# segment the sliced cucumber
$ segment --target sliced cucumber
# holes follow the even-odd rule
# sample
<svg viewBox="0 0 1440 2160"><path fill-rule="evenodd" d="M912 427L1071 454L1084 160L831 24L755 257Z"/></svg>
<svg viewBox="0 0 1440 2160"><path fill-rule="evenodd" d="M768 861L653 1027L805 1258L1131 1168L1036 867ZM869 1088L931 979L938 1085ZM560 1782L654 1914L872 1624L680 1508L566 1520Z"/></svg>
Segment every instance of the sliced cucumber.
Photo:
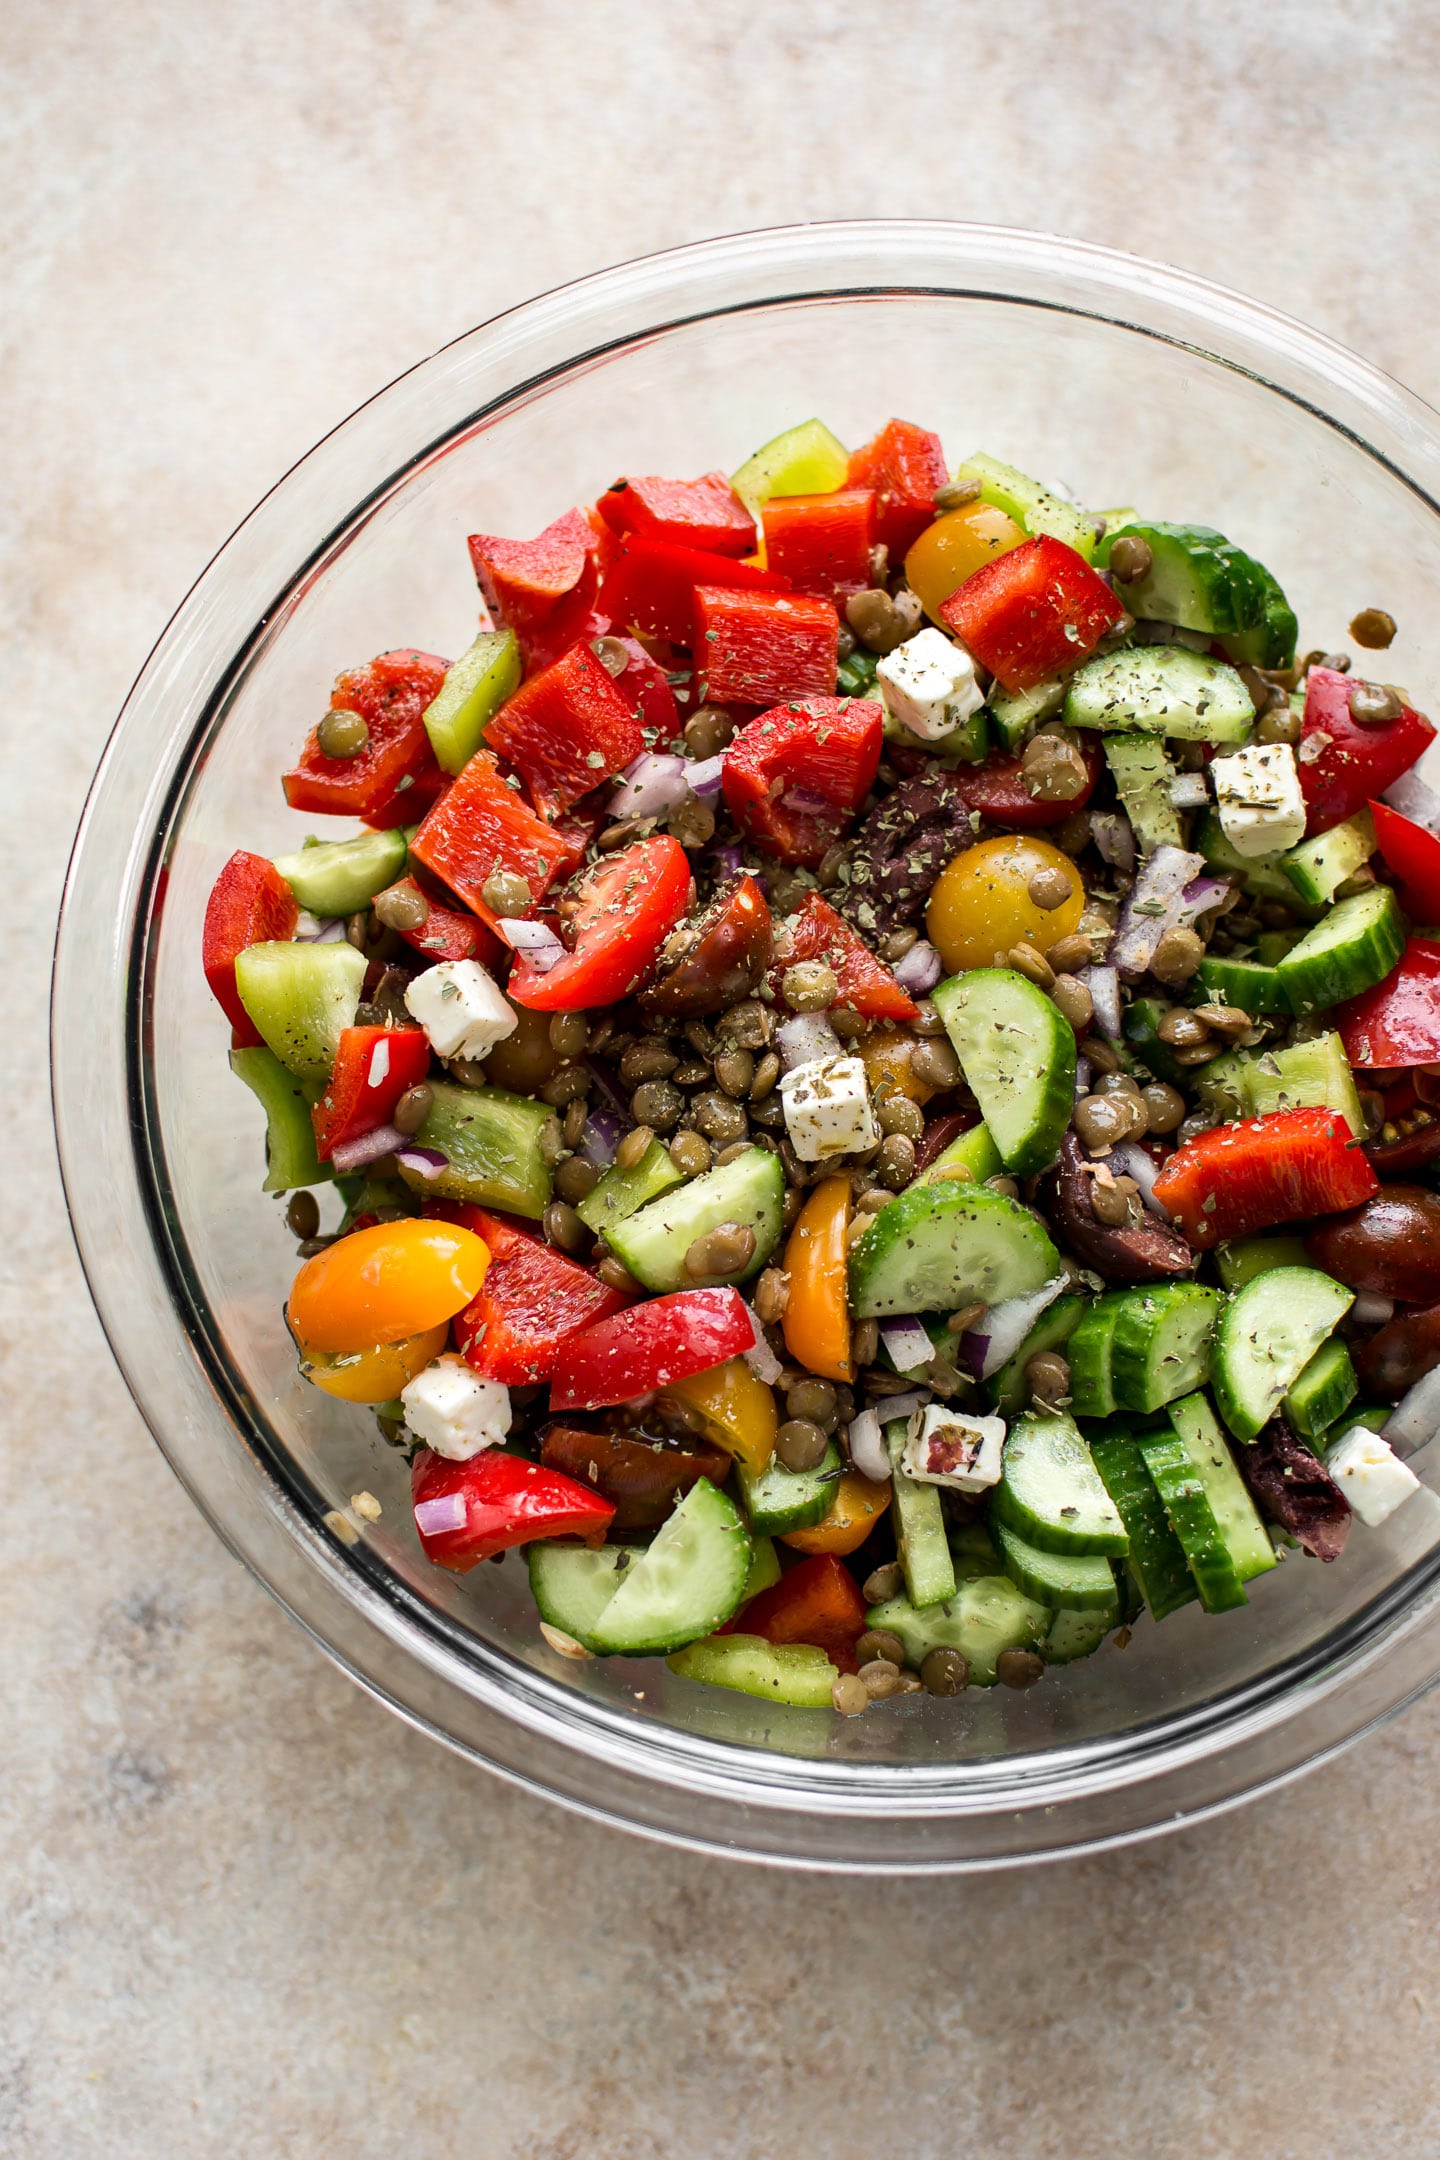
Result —
<svg viewBox="0 0 1440 2160"><path fill-rule="evenodd" d="M958 1135L913 1182L917 1184L932 1183L949 1176L958 1169L967 1170L974 1183L981 1184L1002 1173L1004 1166L999 1151L985 1124L981 1122Z"/></svg>
<svg viewBox="0 0 1440 2160"><path fill-rule="evenodd" d="M251 1089L265 1111L267 1126L265 1143L267 1173L262 1188L266 1192L288 1191L329 1181L336 1175L332 1164L318 1161L310 1100L315 1083L305 1083L282 1064L267 1047L259 1046L230 1050L230 1069Z"/></svg>
<svg viewBox="0 0 1440 2160"><path fill-rule="evenodd" d="M1095 514L1103 524L1105 529L1097 544L1094 559L1096 568L1109 569L1110 553L1114 538L1134 524L1138 514L1134 505L1099 510Z"/></svg>
<svg viewBox="0 0 1440 2160"><path fill-rule="evenodd" d="M832 1442L820 1463L811 1471L790 1471L775 1457L758 1477L737 1461L737 1476L744 1505L753 1531L759 1536L781 1536L793 1530L808 1528L822 1520L832 1504L836 1484L844 1471L839 1449Z"/></svg>
<svg viewBox="0 0 1440 2160"><path fill-rule="evenodd" d="M1006 1169L1019 1176L1044 1170L1053 1162L1073 1108L1076 1061L1075 1034L1053 1003L1023 975L1007 969L977 969L938 985L932 997Z"/></svg>
<svg viewBox="0 0 1440 2160"><path fill-rule="evenodd" d="M911 1602L918 1607L940 1602L954 1595L957 1580L946 1536L940 1488L911 1478L900 1467L908 1431L908 1420L898 1419L885 1426L885 1440L892 1467L893 1521L897 1553Z"/></svg>
<svg viewBox="0 0 1440 2160"><path fill-rule="evenodd" d="M1197 1069L1193 1068L1185 1075L1197 1094L1201 1105L1210 1114L1223 1120L1239 1119L1247 1113L1246 1076L1249 1061L1245 1054L1236 1052L1224 1055Z"/></svg>
<svg viewBox="0 0 1440 2160"><path fill-rule="evenodd" d="M994 734L1001 747L1012 753L1022 750L1039 725L1057 714L1063 705L1067 678L1056 675L1027 690L1009 693L996 681L987 694L987 705Z"/></svg>
<svg viewBox="0 0 1440 2160"><path fill-rule="evenodd" d="M614 1252L640 1284L655 1292L742 1282L763 1267L779 1241L783 1229L784 1171L778 1155L754 1146L737 1157L672 1190L618 1221L612 1220L604 1233ZM749 1226L755 1238L753 1255L743 1267L721 1275L693 1276L687 1271L686 1254L697 1239L725 1223Z"/></svg>
<svg viewBox="0 0 1440 2160"><path fill-rule="evenodd" d="M741 1607L779 1581L781 1576L781 1566L772 1537L765 1535L752 1536L753 1549L750 1569L741 1595Z"/></svg>
<svg viewBox="0 0 1440 2160"><path fill-rule="evenodd" d="M1297 926L1283 929L1260 931L1255 941L1257 958L1260 964L1269 967L1278 967L1279 962L1301 939L1305 933L1303 928ZM1308 913L1313 915L1314 911L1309 909Z"/></svg>
<svg viewBox="0 0 1440 2160"><path fill-rule="evenodd" d="M274 866L290 887L298 905L323 918L354 914L403 873L407 852L404 834L399 828L366 832L344 841L311 843L291 854L276 858Z"/></svg>
<svg viewBox="0 0 1440 2160"><path fill-rule="evenodd" d="M956 480L974 479L980 481L980 499L1006 513L1030 536L1049 535L1062 541L1090 562L1096 547L1096 529L1091 517L1018 469L984 453L976 452L957 469Z"/></svg>
<svg viewBox="0 0 1440 2160"><path fill-rule="evenodd" d="M1354 1301L1354 1292L1314 1267L1284 1267L1264 1271L1233 1296L1219 1322L1214 1351L1214 1394L1222 1416L1234 1434L1247 1441L1257 1435Z"/></svg>
<svg viewBox="0 0 1440 2160"><path fill-rule="evenodd" d="M1268 856L1246 857L1241 855L1225 834L1217 812L1212 809L1202 817L1195 832L1192 844L1213 870L1229 879L1256 900L1282 905L1307 918L1312 918L1319 910L1302 900L1284 869L1282 852Z"/></svg>
<svg viewBox="0 0 1440 2160"><path fill-rule="evenodd" d="M1120 1315L1123 1292L1108 1292L1101 1295L1083 1315L1068 1343L1071 1408L1077 1418L1107 1417L1117 1409L1113 1375L1113 1352L1115 1331Z"/></svg>
<svg viewBox="0 0 1440 2160"><path fill-rule="evenodd" d="M1254 723L1254 705L1239 675L1228 665L1183 647L1135 646L1100 655L1085 662L1071 678L1063 711L1067 724L1083 729L1129 733L1140 732L1186 740L1237 742L1247 738Z"/></svg>
<svg viewBox="0 0 1440 2160"><path fill-rule="evenodd" d="M1354 1076L1338 1033L1329 1031L1315 1038L1247 1060L1242 1082L1246 1109L1252 1116L1309 1106L1332 1109L1345 1117L1355 1138L1364 1137L1365 1124Z"/></svg>
<svg viewBox="0 0 1440 2160"><path fill-rule="evenodd" d="M733 1501L703 1477L692 1486L642 1555L626 1569L612 1597L590 1624L592 1647L606 1655L663 1654L710 1633L739 1607L753 1556L750 1536Z"/></svg>
<svg viewBox="0 0 1440 2160"><path fill-rule="evenodd" d="M447 1157L446 1169L429 1178L401 1164L406 1183L426 1196L453 1199L501 1209L535 1219L542 1217L551 1197L551 1172L542 1150L541 1135L554 1118L554 1110L543 1103L498 1089L433 1081L431 1109L415 1137L416 1145L435 1149Z"/></svg>
<svg viewBox="0 0 1440 2160"><path fill-rule="evenodd" d="M1288 1421L1301 1436L1313 1442L1345 1414L1358 1395L1358 1380L1348 1348L1335 1336L1324 1342L1285 1395L1284 1410Z"/></svg>
<svg viewBox="0 0 1440 2160"><path fill-rule="evenodd" d="M640 1162L627 1170L611 1164L587 1197L578 1203L577 1210L586 1226L597 1236L609 1236L610 1228L685 1180L661 1141L652 1140Z"/></svg>
<svg viewBox="0 0 1440 2160"><path fill-rule="evenodd" d="M1180 818L1171 799L1171 786L1176 776L1175 768L1162 743L1156 736L1115 734L1106 737L1105 754L1119 794L1143 856L1163 845L1184 846L1184 836Z"/></svg>
<svg viewBox="0 0 1440 2160"><path fill-rule="evenodd" d="M443 771L455 776L482 745L489 721L520 685L522 659L514 630L482 631L462 656L448 668L442 687L422 716L436 759Z"/></svg>
<svg viewBox="0 0 1440 2160"><path fill-rule="evenodd" d="M1123 1021L1126 1042L1132 1046L1135 1055L1156 1078L1174 1085L1188 1085L1194 1074L1179 1066L1172 1048L1158 1036L1158 1026L1169 1008L1157 999L1142 996L1132 998L1124 1008Z"/></svg>
<svg viewBox="0 0 1440 2160"><path fill-rule="evenodd" d="M1373 817L1367 807L1325 833L1303 840L1280 856L1280 865L1302 899L1320 907L1330 902L1339 886L1347 880L1374 854L1377 845Z"/></svg>
<svg viewBox="0 0 1440 2160"><path fill-rule="evenodd" d="M1232 1453L1206 1395L1197 1394L1169 1407L1171 1436L1182 1445L1191 1476L1202 1491L1230 1572L1243 1584L1276 1565L1273 1543L1238 1470ZM1173 1509L1170 1495L1158 1472L1150 1438L1143 1436L1140 1444L1197 1581L1202 1603L1212 1610L1195 1556Z"/></svg>
<svg viewBox="0 0 1440 2160"><path fill-rule="evenodd" d="M1133 520L1128 526L1105 535L1111 549L1123 531L1146 542L1152 561L1144 576L1119 587L1127 607L1138 618L1163 621L1219 638L1238 664L1284 667L1293 659L1296 621L1279 587L1265 567L1210 527Z"/></svg>
<svg viewBox="0 0 1440 2160"><path fill-rule="evenodd" d="M1038 1646L1039 1655L1048 1666L1072 1663L1097 1651L1120 1617L1118 1596L1116 1602L1104 1610L1058 1610L1053 1613L1050 1627Z"/></svg>
<svg viewBox="0 0 1440 2160"><path fill-rule="evenodd" d="M1290 1006L1276 966L1229 956L1207 956L1199 965L1194 980L1202 1002L1217 1002L1236 1007L1248 1014L1289 1013Z"/></svg>
<svg viewBox="0 0 1440 2160"><path fill-rule="evenodd" d="M1006 1650L1036 1647L1051 1624L1048 1609L1023 1594L1004 1574L992 1574L961 1582L953 1599L918 1610L908 1598L898 1597L871 1608L868 1617L870 1627L895 1633L904 1645L907 1664L918 1669L929 1651L940 1646L958 1650L967 1660L970 1684L987 1687L996 1684L996 1660Z"/></svg>
<svg viewBox="0 0 1440 2160"><path fill-rule="evenodd" d="M278 1061L301 1078L324 1079L332 1069L342 1032L354 1022L367 962L353 946L342 942L308 943L274 941L257 943L241 951L235 962L236 986L245 1011Z"/></svg>
<svg viewBox="0 0 1440 2160"><path fill-rule="evenodd" d="M1194 1283L1174 1282L1120 1291L1113 1339L1111 1367L1117 1407L1128 1412L1150 1413L1204 1385L1209 1375L1213 1339L1221 1300L1217 1291Z"/></svg>
<svg viewBox="0 0 1440 2160"><path fill-rule="evenodd" d="M1089 1436L1093 1461L1126 1528L1131 1545L1126 1563L1131 1579L1157 1622L1195 1599L1197 1592L1184 1552L1170 1524L1138 1437L1117 1427Z"/></svg>
<svg viewBox="0 0 1440 2160"><path fill-rule="evenodd" d="M772 1645L762 1637L738 1634L709 1637L692 1643L668 1656L667 1667L679 1678L726 1688L754 1697L799 1708L831 1709L838 1671L821 1648L803 1644Z"/></svg>
<svg viewBox="0 0 1440 2160"><path fill-rule="evenodd" d="M593 1638L593 1629L629 1570L642 1557L645 1547L615 1544L595 1549L567 1541L540 1539L525 1548L531 1591L541 1618L593 1651L599 1647Z"/></svg>
<svg viewBox="0 0 1440 2160"><path fill-rule="evenodd" d="M977 1522L950 1525L949 1542L957 1583L1002 1574L1002 1569L998 1550L984 1522Z"/></svg>
<svg viewBox="0 0 1440 2160"><path fill-rule="evenodd" d="M1052 1278L1058 1265L1057 1251L1039 1219L1013 1199L972 1183L950 1179L906 1188L880 1212L852 1250L849 1263L850 1303L856 1319L922 1312L954 1312L975 1301L989 1306L1037 1290Z"/></svg>
<svg viewBox="0 0 1440 2160"><path fill-rule="evenodd" d="M1031 1412L1012 1424L1005 1446L1002 1478L992 1497L992 1515L1044 1550L1068 1554L1124 1555L1129 1548L1125 1528L1093 1464L1087 1444L1073 1420L1064 1414Z"/></svg>
<svg viewBox="0 0 1440 2160"><path fill-rule="evenodd" d="M1008 1420L1029 1406L1031 1394L1025 1375L1030 1359L1043 1351L1062 1349L1074 1336L1086 1312L1089 1300L1077 1294L1060 1296L1044 1312L1013 1358L983 1385L990 1407Z"/></svg>
<svg viewBox="0 0 1440 2160"><path fill-rule="evenodd" d="M996 1537L1006 1574L1029 1597L1053 1610L1068 1609L1114 1613L1118 1603L1114 1573L1110 1559L1097 1555L1051 1552L1035 1546L1004 1522L997 1525Z"/></svg>
<svg viewBox="0 0 1440 2160"><path fill-rule="evenodd" d="M1277 965L1292 1010L1298 1017L1344 1002L1384 979L1402 957L1406 940L1405 923L1392 889L1380 886L1339 902Z"/></svg>
<svg viewBox="0 0 1440 2160"><path fill-rule="evenodd" d="M813 417L777 435L752 454L732 476L731 486L753 515L757 515L767 501L776 496L831 493L845 486L849 468L849 453L830 430Z"/></svg>
<svg viewBox="0 0 1440 2160"><path fill-rule="evenodd" d="M1239 1290L1255 1277L1271 1269L1283 1267L1308 1267L1309 1262L1303 1239L1297 1235L1267 1235L1238 1240L1217 1249L1216 1258L1223 1287L1229 1291Z"/></svg>

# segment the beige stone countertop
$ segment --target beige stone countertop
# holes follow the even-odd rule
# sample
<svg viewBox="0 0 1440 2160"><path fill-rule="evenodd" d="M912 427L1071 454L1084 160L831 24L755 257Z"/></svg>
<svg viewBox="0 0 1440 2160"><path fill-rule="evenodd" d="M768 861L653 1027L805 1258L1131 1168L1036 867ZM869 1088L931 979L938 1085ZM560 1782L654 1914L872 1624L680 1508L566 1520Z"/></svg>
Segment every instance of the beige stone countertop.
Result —
<svg viewBox="0 0 1440 2160"><path fill-rule="evenodd" d="M471 323L562 278L654 247L744 226L860 214L950 215L1050 228L1150 253L1233 283L1354 343L1428 397L1440 396L1438 14L1422 0L1212 0L1212 5L718 0L14 0L0 12L0 524L7 1145L0 1549L0 2152L13 2160L799 2160L1220 2160L1417 2160L1438 2150L1440 1704L1433 1698L1307 1780L1225 1818L1125 1852L1006 1876L924 1883L789 1876L648 1846L524 1796L409 1731L336 1672L229 1557L188 1504L130 1405L91 1312L69 1242L53 1157L44 1073L46 974L64 859L91 769L129 682L190 580L270 482L366 394ZM67 1492L106 1533L66 1541Z"/></svg>

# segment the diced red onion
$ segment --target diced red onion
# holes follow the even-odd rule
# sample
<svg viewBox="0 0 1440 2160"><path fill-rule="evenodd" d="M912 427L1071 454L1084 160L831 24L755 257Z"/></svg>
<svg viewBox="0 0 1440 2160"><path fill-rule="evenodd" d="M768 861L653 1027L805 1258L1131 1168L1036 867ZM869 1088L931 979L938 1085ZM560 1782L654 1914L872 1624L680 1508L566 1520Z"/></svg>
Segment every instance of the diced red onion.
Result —
<svg viewBox="0 0 1440 2160"><path fill-rule="evenodd" d="M394 1126L386 1124L338 1145L332 1151L331 1161L338 1174L347 1175L373 1161L407 1146L407 1136Z"/></svg>
<svg viewBox="0 0 1440 2160"><path fill-rule="evenodd" d="M714 873L717 883L739 878L744 872L743 849L737 844L731 844L714 846L708 851L707 859L714 867ZM764 878L757 873L758 881L764 886Z"/></svg>
<svg viewBox="0 0 1440 2160"><path fill-rule="evenodd" d="M1109 1164L1112 1171L1134 1179L1145 1207L1162 1221L1171 1222L1170 1212L1156 1196L1154 1190L1160 1167L1146 1149L1135 1140L1126 1140L1112 1145Z"/></svg>
<svg viewBox="0 0 1440 2160"><path fill-rule="evenodd" d="M906 1394L882 1399L875 1407L883 1425L899 1419L909 1419L915 1412L924 1408L932 1399L929 1389L916 1389Z"/></svg>
<svg viewBox="0 0 1440 2160"><path fill-rule="evenodd" d="M1095 1023L1100 1036L1112 1041L1120 1042L1123 1032L1123 1020L1119 971L1114 965L1096 965L1081 970L1079 978L1090 993L1094 1009Z"/></svg>
<svg viewBox="0 0 1440 2160"><path fill-rule="evenodd" d="M898 984L913 996L925 996L939 981L944 971L942 959L933 944L921 938L895 964L892 971Z"/></svg>
<svg viewBox="0 0 1440 2160"><path fill-rule="evenodd" d="M581 1156L599 1170L606 1170L613 1160L620 1133L619 1122L609 1112L601 1110L588 1116L581 1134L578 1151Z"/></svg>
<svg viewBox="0 0 1440 2160"><path fill-rule="evenodd" d="M634 1122L630 1114L628 1101L619 1090L612 1070L600 1059L588 1056L582 1061L591 1076L595 1093L603 1099L600 1107L615 1120L617 1132L628 1130Z"/></svg>
<svg viewBox="0 0 1440 2160"><path fill-rule="evenodd" d="M1095 812L1091 818L1091 831L1097 850L1108 864L1123 871L1134 871L1138 859L1135 836L1127 818L1118 812Z"/></svg>
<svg viewBox="0 0 1440 2160"><path fill-rule="evenodd" d="M746 1304L754 1329L754 1343L742 1355L760 1380L768 1385L774 1385L780 1378L784 1368L781 1361L776 1355L752 1306Z"/></svg>
<svg viewBox="0 0 1440 2160"><path fill-rule="evenodd" d="M936 1355L936 1348L927 1331L916 1317L909 1316L888 1322L880 1328L880 1338L897 1372L904 1373L933 1362Z"/></svg>
<svg viewBox="0 0 1440 2160"><path fill-rule="evenodd" d="M1126 900L1108 958L1126 976L1137 977L1146 972L1164 932L1180 919L1178 911L1187 888L1199 881L1206 865L1200 855L1166 844L1157 849L1143 866Z"/></svg>
<svg viewBox="0 0 1440 2160"><path fill-rule="evenodd" d="M432 1536L465 1530L467 1520L467 1510L463 1493L453 1492L416 1503L413 1510L417 1530L423 1535Z"/></svg>
<svg viewBox="0 0 1440 2160"><path fill-rule="evenodd" d="M1412 768L1385 790L1380 798L1385 804L1440 836L1440 794Z"/></svg>
<svg viewBox="0 0 1440 2160"><path fill-rule="evenodd" d="M340 917L322 918L301 910L294 935L294 942L340 942L346 937L346 920Z"/></svg>
<svg viewBox="0 0 1440 2160"><path fill-rule="evenodd" d="M829 799L813 790L801 787L787 789L782 799L785 808L803 815L822 815L834 812L835 806Z"/></svg>
<svg viewBox="0 0 1440 2160"><path fill-rule="evenodd" d="M538 973L548 973L566 954L566 949L555 930L546 922L522 918L500 918L497 926L500 934L515 951L524 954L532 968Z"/></svg>
<svg viewBox="0 0 1440 2160"><path fill-rule="evenodd" d="M776 1040L783 1067L788 1071L813 1060L841 1055L841 1043L824 1014L807 1013L796 1015L782 1023L776 1032Z"/></svg>
<svg viewBox="0 0 1440 2160"><path fill-rule="evenodd" d="M1413 1453L1435 1437L1440 1428L1440 1364L1414 1384L1403 1397L1386 1423L1381 1435L1401 1458Z"/></svg>
<svg viewBox="0 0 1440 2160"><path fill-rule="evenodd" d="M1169 786L1169 797L1172 807L1181 810L1203 809L1209 800L1205 777L1202 773L1186 773L1175 774Z"/></svg>
<svg viewBox="0 0 1440 2160"><path fill-rule="evenodd" d="M1228 880L1211 875L1202 875L1186 886L1174 915L1175 925L1187 926L1218 905L1227 897L1231 888Z"/></svg>
<svg viewBox="0 0 1440 2160"><path fill-rule="evenodd" d="M1393 1318L1395 1310L1395 1300L1375 1293L1362 1292L1357 1294L1351 1309L1351 1318L1363 1326L1383 1326Z"/></svg>
<svg viewBox="0 0 1440 2160"><path fill-rule="evenodd" d="M1086 1056L1078 1055L1076 1061L1074 1096L1077 1101L1089 1091L1092 1074L1091 1062Z"/></svg>
<svg viewBox="0 0 1440 2160"><path fill-rule="evenodd" d="M893 1470L877 1410L871 1406L851 1420L847 1432L847 1442L851 1463L863 1475L876 1483L891 1480Z"/></svg>
<svg viewBox="0 0 1440 2160"><path fill-rule="evenodd" d="M989 1309L982 1332L972 1336L969 1332L961 1338L962 1351L972 1342L984 1346L980 1353L977 1377L987 1380L1015 1355L1041 1315L1066 1286L1068 1277L1060 1274L1034 1292L1002 1301Z"/></svg>
<svg viewBox="0 0 1440 2160"><path fill-rule="evenodd" d="M981 1380L989 1351L989 1339L988 1334L971 1330L961 1335L956 1346L956 1358L976 1381Z"/></svg>
<svg viewBox="0 0 1440 2160"><path fill-rule="evenodd" d="M436 1149L407 1143L395 1149L397 1162L427 1180L437 1178L449 1165L449 1156Z"/></svg>
<svg viewBox="0 0 1440 2160"><path fill-rule="evenodd" d="M712 800L719 791L722 781L724 758L722 753L707 760L690 762L686 766L685 777L690 793L704 801Z"/></svg>
<svg viewBox="0 0 1440 2160"><path fill-rule="evenodd" d="M628 765L607 801L607 810L612 816L635 817L657 816L683 802L689 789L690 761L675 753L643 752Z"/></svg>

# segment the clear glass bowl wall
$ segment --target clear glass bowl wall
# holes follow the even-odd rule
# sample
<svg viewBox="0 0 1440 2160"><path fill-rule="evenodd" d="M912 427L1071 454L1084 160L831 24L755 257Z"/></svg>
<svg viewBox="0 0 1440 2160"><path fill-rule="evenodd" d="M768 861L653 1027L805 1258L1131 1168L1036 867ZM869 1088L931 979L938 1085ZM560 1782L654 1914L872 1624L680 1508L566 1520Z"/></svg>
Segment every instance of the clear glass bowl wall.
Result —
<svg viewBox="0 0 1440 2160"><path fill-rule="evenodd" d="M1337 644L1357 606L1383 604L1403 626L1387 667L1426 704L1440 699L1440 523L1434 510L1435 416L1346 354L1233 296L1104 252L981 229L914 226L819 228L716 243L608 273L501 318L422 365L336 431L261 506L186 601L133 694L101 773L75 862L57 973L56 1098L72 1211L109 1337L158 1439L219 1531L338 1659L399 1709L466 1751L577 1805L675 1838L802 1863L894 1867L982 1865L1129 1835L1220 1803L1333 1747L1433 1676L1432 1566L1440 1507L1428 1492L1329 1570L1295 1557L1223 1619L1188 1610L1021 1695L999 1689L834 1720L676 1681L660 1661L565 1663L540 1638L519 1558L453 1579L422 1562L409 1523L406 1473L363 1410L334 1403L300 1381L280 1311L295 1257L278 1202L263 1195L259 1108L226 1069L227 1031L199 972L200 924L213 876L236 847L278 854L314 825L284 808L278 778L343 666L397 644L456 654L475 628L470 530L529 534L624 471L729 469L781 427L815 412L852 444L898 413L938 429L952 458L982 446L1097 503L1217 524L1274 568L1298 611L1304 643ZM361 1487L376 1493L384 1513L349 1549L322 1526Z"/></svg>

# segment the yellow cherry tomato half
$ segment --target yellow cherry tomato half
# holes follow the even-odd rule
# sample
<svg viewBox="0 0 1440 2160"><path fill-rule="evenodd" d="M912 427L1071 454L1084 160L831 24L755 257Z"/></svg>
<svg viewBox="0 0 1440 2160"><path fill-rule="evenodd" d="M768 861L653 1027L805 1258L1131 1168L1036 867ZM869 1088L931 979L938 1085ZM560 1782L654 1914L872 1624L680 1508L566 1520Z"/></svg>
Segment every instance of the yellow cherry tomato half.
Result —
<svg viewBox="0 0 1440 2160"><path fill-rule="evenodd" d="M400 1342L449 1320L469 1303L479 1289L489 1263L489 1248L471 1231L445 1221L406 1219L354 1231L303 1264L293 1283L287 1309L290 1327L306 1352L346 1353Z"/></svg>
<svg viewBox="0 0 1440 2160"><path fill-rule="evenodd" d="M1024 543L1028 535L1004 512L978 499L938 518L921 533L905 557L906 579L933 620L940 621L939 608L974 572L996 557Z"/></svg>
<svg viewBox="0 0 1440 2160"><path fill-rule="evenodd" d="M890 1483L873 1482L854 1470L845 1473L836 1485L830 1509L820 1522L809 1528L785 1533L782 1542L804 1553L846 1555L860 1546L889 1507L893 1493Z"/></svg>
<svg viewBox="0 0 1440 2160"><path fill-rule="evenodd" d="M871 1091L877 1104L903 1097L922 1105L937 1091L912 1071L911 1058L919 1043L910 1030L898 1027L881 1027L859 1041L856 1047L864 1064Z"/></svg>
<svg viewBox="0 0 1440 2160"><path fill-rule="evenodd" d="M448 1338L448 1321L398 1342L345 1353L308 1351L301 1345L301 1370L304 1377L326 1393L346 1401L365 1404L389 1402L445 1349Z"/></svg>
<svg viewBox="0 0 1440 2160"><path fill-rule="evenodd" d="M1008 965L1006 955L1020 942L1029 942L1044 952L1077 929L1085 904L1084 884L1072 860L1053 844L1034 835L1010 835L984 841L953 858L936 881L927 908L927 930L948 971Z"/></svg>
<svg viewBox="0 0 1440 2160"><path fill-rule="evenodd" d="M685 1404L701 1425L704 1438L724 1449L750 1474L759 1477L767 1469L773 1455L778 1418L773 1391L757 1376L744 1357L736 1357L712 1368L668 1384L663 1392L665 1398Z"/></svg>

